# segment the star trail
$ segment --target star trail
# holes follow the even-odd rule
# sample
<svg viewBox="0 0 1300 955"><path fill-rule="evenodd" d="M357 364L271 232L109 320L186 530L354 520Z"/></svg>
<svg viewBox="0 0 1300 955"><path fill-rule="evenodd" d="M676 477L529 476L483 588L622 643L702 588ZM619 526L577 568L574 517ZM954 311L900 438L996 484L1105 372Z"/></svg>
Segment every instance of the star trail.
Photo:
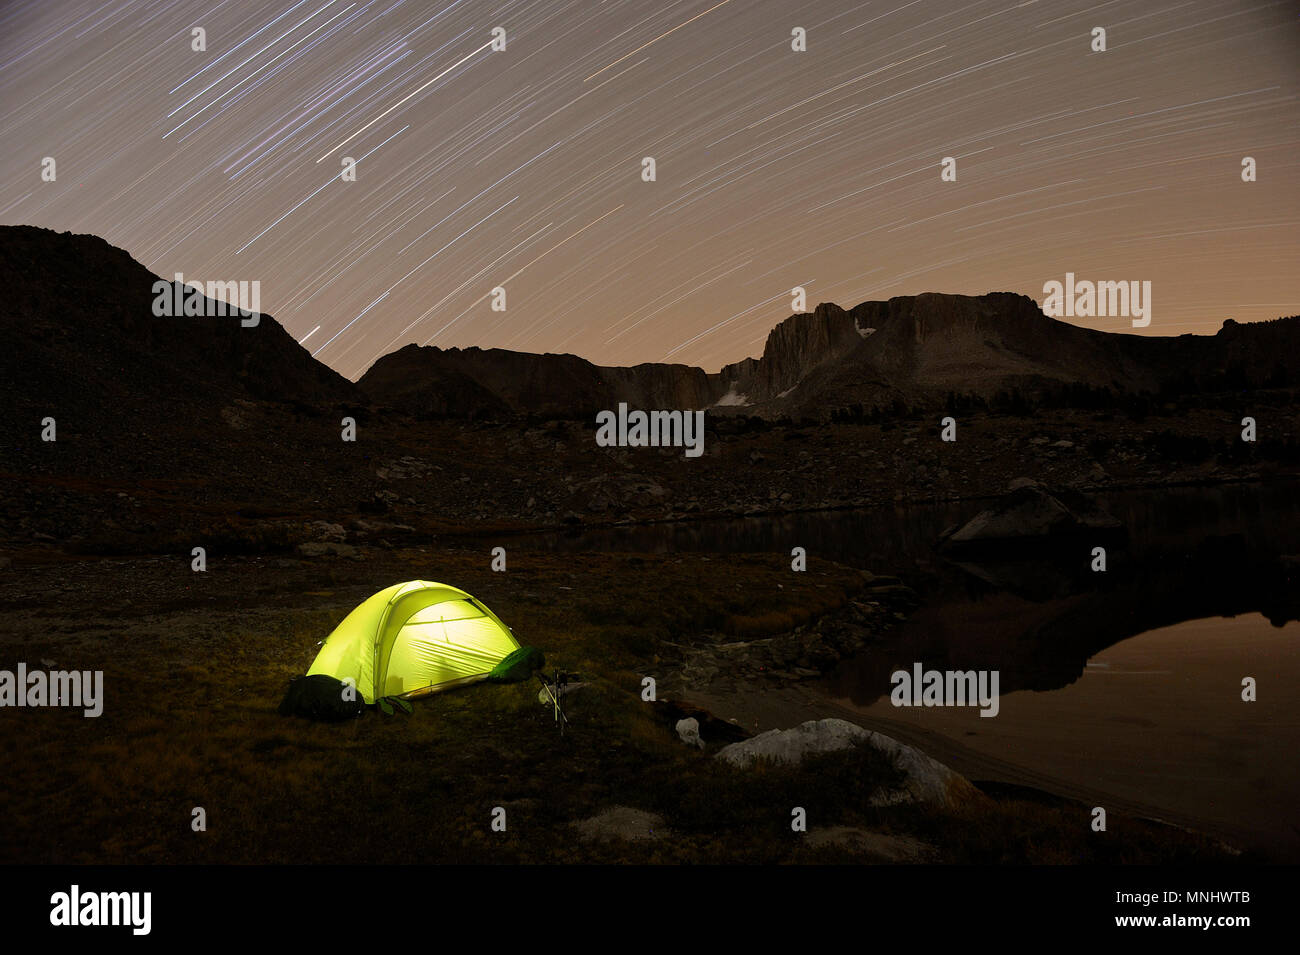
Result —
<svg viewBox="0 0 1300 955"><path fill-rule="evenodd" d="M1251 322L1300 312L1300 176L1300 17L1294 2L1120 2L679 0L675 2L346 0L60 3L31 0L0 4L0 222L101 235L158 274L261 281L261 305L320 359L354 380L380 356L407 343L576 353L604 365L678 360L710 369L759 352L770 328L791 313L790 289L805 287L809 307L928 292L1016 291L1043 301L1043 283L1071 274L1151 281L1153 321L1141 334L1213 333L1225 318ZM1125 318L1070 319L1106 331L1133 331ZM942 179L943 159L955 159L956 181ZM1247 156L1256 168L1255 182L1242 179Z"/></svg>

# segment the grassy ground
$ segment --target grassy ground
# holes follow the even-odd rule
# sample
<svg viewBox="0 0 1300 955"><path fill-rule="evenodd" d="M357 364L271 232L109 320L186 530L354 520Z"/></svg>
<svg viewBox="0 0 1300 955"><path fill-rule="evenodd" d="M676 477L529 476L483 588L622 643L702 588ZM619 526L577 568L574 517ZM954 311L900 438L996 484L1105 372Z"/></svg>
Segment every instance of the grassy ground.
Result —
<svg viewBox="0 0 1300 955"><path fill-rule="evenodd" d="M913 807L871 808L868 797L898 778L890 763L870 749L817 758L796 769L733 770L678 741L663 706L641 701L641 679L668 666L673 644L710 631L736 638L770 635L837 609L864 585L861 573L815 560L799 575L782 558L759 556L544 555L512 550L509 573L492 574L483 549L374 551L363 561L228 557L195 576L183 560L84 560L15 566L0 583L0 669L50 659L58 669L104 669L106 706L97 720L69 710L6 709L0 752L6 775L0 817L0 861L94 863L385 862L859 862L877 859L861 846L820 845L790 830L791 808L804 807L812 830L839 825L916 838L932 847L939 862L1223 862L1225 853L1203 837L1112 815L1106 837L1089 832L1085 808L1000 795L951 813ZM539 684L479 685L416 701L412 716L372 713L343 725L317 724L275 712L289 679L306 671L322 639L361 599L395 581L420 577L456 583L482 599L552 662L591 683L567 703L571 725L562 736L537 697ZM671 833L640 841L585 841L571 824L618 804L656 813ZM206 810L207 832L191 830L193 807ZM491 830L494 808L506 809L506 832Z"/></svg>

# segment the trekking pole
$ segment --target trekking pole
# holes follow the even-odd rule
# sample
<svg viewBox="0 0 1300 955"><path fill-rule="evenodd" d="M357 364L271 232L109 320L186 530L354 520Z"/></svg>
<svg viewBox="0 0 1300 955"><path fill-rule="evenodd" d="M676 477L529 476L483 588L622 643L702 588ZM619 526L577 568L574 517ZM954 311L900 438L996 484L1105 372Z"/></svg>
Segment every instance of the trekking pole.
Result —
<svg viewBox="0 0 1300 955"><path fill-rule="evenodd" d="M564 723L560 722L560 718L563 714L562 708L560 702L560 697L563 692L560 685L560 674L558 670L555 673L553 698L555 710L555 721L559 729L560 735L563 736Z"/></svg>
<svg viewBox="0 0 1300 955"><path fill-rule="evenodd" d="M537 677L542 684L545 691L552 701L555 716L555 720L558 724L562 719L564 723L568 723L567 717L562 710L557 693L553 691L551 687L539 673ZM563 732L563 725L561 722L560 727L561 735Z"/></svg>

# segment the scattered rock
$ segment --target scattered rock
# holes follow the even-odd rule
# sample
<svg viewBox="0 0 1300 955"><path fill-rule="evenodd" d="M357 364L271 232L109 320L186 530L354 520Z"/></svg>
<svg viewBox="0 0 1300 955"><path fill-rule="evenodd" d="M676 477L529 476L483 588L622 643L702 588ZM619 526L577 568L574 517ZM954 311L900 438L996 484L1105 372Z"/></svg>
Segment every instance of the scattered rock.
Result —
<svg viewBox="0 0 1300 955"><path fill-rule="evenodd" d="M233 405L229 405L222 408L220 412L222 418L233 430L245 430L251 425L246 410ZM237 404L251 404L247 402L240 402Z"/></svg>
<svg viewBox="0 0 1300 955"><path fill-rule="evenodd" d="M356 547L345 544L328 542L305 542L297 545L296 552L301 556L311 558L329 556L354 557L358 555Z"/></svg>
<svg viewBox="0 0 1300 955"><path fill-rule="evenodd" d="M353 530L361 534L370 534L384 532L392 532L415 533L416 529L412 525L383 521L374 521L357 519L352 522Z"/></svg>
<svg viewBox="0 0 1300 955"><path fill-rule="evenodd" d="M654 706L653 712L657 720L668 728L674 728L680 720L693 719L701 735L707 734L713 742L733 742L749 738L751 734L742 726L735 722L716 717L708 710L683 700L661 696Z"/></svg>
<svg viewBox="0 0 1300 955"><path fill-rule="evenodd" d="M346 531L341 524L333 523L322 520L307 522L306 531L313 540L319 542L343 542L346 538Z"/></svg>
<svg viewBox="0 0 1300 955"><path fill-rule="evenodd" d="M625 806L613 806L587 819L571 823L584 841L610 841L616 839L632 841L650 840L671 837L671 832L663 827L661 817L653 813Z"/></svg>
<svg viewBox="0 0 1300 955"><path fill-rule="evenodd" d="M698 720L692 718L686 718L678 721L675 727L679 737L685 744L701 749L705 748L705 744L700 736Z"/></svg>
<svg viewBox="0 0 1300 955"><path fill-rule="evenodd" d="M868 855L881 862L892 863L916 863L930 860L938 854L935 847L908 836L892 835L872 831L856 827L835 826L809 830L805 837L806 844L814 848L829 845L837 845Z"/></svg>
<svg viewBox="0 0 1300 955"><path fill-rule="evenodd" d="M415 478L423 478L435 469L434 465L412 456L404 456L399 459L377 468L375 474L379 479L388 481Z"/></svg>

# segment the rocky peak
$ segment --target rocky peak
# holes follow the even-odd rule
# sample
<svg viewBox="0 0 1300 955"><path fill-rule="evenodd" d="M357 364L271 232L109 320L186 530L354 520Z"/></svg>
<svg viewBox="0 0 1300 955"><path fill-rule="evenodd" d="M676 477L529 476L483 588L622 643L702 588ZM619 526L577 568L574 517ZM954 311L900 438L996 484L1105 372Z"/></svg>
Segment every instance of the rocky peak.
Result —
<svg viewBox="0 0 1300 955"><path fill-rule="evenodd" d="M820 303L812 313L794 314L779 324L769 333L761 359L749 359L724 367L718 376L726 382L735 384L733 390L754 400L761 400L776 397L794 387L813 369L827 362L841 358L860 345L864 337L855 324L852 315L834 303Z"/></svg>

